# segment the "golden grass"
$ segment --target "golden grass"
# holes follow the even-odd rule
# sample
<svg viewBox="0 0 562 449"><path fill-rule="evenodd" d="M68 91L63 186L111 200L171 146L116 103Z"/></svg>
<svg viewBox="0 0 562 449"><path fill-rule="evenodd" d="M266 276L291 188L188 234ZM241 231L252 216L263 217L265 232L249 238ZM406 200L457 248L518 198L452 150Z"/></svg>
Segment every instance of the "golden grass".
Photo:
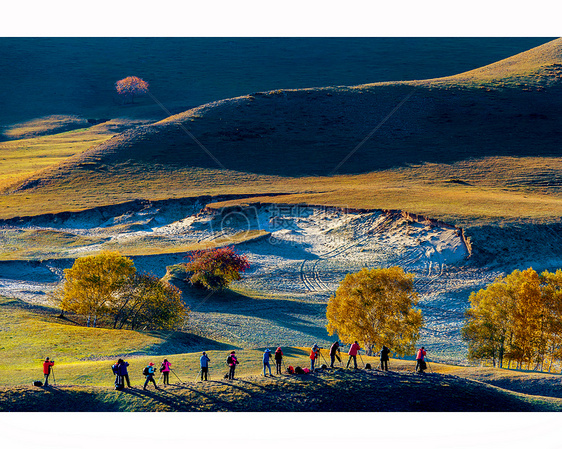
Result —
<svg viewBox="0 0 562 449"><path fill-rule="evenodd" d="M0 260L38 260L68 258L93 255L105 250L118 251L125 256L136 256L170 254L180 253L198 250L238 244L255 240L267 236L268 232L261 230L252 230L201 242L188 242L162 236L137 236L116 241L103 237L87 237L61 231L40 229L38 230L0 230ZM79 253L75 252L79 249Z"/></svg>
<svg viewBox="0 0 562 449"><path fill-rule="evenodd" d="M543 88L558 83L562 80L562 66L560 62L562 51L562 37L537 47L483 67L449 77L442 78L437 82L441 84L448 83L454 85L482 86L507 87L515 85L524 89Z"/></svg>
<svg viewBox="0 0 562 449"><path fill-rule="evenodd" d="M100 250L117 250L125 256L157 255L164 254L171 254L187 252L220 247L252 241L270 234L262 230L250 230L228 236L224 236L213 240L201 242L181 243L172 239L155 236L142 237L129 239L124 242L109 242L106 244L102 244Z"/></svg>
<svg viewBox="0 0 562 449"><path fill-rule="evenodd" d="M41 230L0 230L0 260L37 260L59 258L68 256L67 251L72 249L102 243L105 239L80 236L75 234L59 231L39 229Z"/></svg>
<svg viewBox="0 0 562 449"><path fill-rule="evenodd" d="M88 120L74 115L52 115L45 117L39 118L16 124L7 127L3 133L4 136L10 139L21 139L59 132L63 131L67 131L71 128L83 128L88 126Z"/></svg>
<svg viewBox="0 0 562 449"><path fill-rule="evenodd" d="M102 143L112 135L104 129L94 128L71 131L54 135L21 139L10 141L0 142L0 192L14 185L31 176L35 173L64 161L69 157L80 153L95 145Z"/></svg>
<svg viewBox="0 0 562 449"><path fill-rule="evenodd" d="M367 174L296 178L253 175L229 171L197 169L173 169L164 167L144 173L141 167L130 167L126 175L113 177L110 172L91 172L87 184L81 184L81 177L71 177L60 184L46 186L40 189L0 197L0 218L78 210L119 203L139 198L159 199L230 193L247 194L284 192L289 195L254 198L255 201L317 204L356 208L395 209L426 215L461 225L523 221L547 222L562 217L562 194L559 184L550 181L562 178L562 158L528 158L494 157L448 164L428 164L385 170ZM240 202L220 203L226 205Z"/></svg>

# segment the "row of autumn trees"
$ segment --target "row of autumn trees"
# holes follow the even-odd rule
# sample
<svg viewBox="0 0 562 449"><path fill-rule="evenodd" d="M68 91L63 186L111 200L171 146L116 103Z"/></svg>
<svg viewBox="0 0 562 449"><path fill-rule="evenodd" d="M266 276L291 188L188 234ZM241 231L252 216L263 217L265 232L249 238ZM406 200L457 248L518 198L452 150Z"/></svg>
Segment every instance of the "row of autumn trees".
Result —
<svg viewBox="0 0 562 449"><path fill-rule="evenodd" d="M531 268L524 271L517 270L469 296L470 308L466 310L462 336L469 346L468 359L483 361L499 367L549 370L562 361L562 271L538 273ZM70 269L65 270L65 282L54 295L62 311L72 312L85 316L88 326L96 326L98 322L111 323L114 328L147 329L174 329L182 326L188 318L189 310L183 302L181 290L152 275L137 273L132 260L113 252L104 252L98 255L79 258ZM415 308L419 298L414 288L414 275L396 266L390 268L366 269L347 275L329 301L326 314L328 322L327 329L330 335L336 334L346 344L356 340L369 350L377 350L384 345L400 356L413 353L424 321L421 311ZM227 287L231 281L240 279L243 272L249 268L248 259L229 247L192 252L189 263L183 264L186 275L185 280L195 286L212 290L220 290Z"/></svg>
<svg viewBox="0 0 562 449"><path fill-rule="evenodd" d="M471 307L465 312L466 319L462 333L469 346L468 359L486 361L497 367L509 367L545 371L550 371L553 366L562 360L562 269L553 273L546 271L540 274L530 268L524 271L516 270L507 276L499 278L485 289L472 293L470 297Z"/></svg>
<svg viewBox="0 0 562 449"><path fill-rule="evenodd" d="M530 268L524 271L516 270L507 276L498 278L486 288L470 294L470 308L466 310L462 336L468 344L468 358L500 367L548 371L562 362L562 269L553 273L546 271L540 274ZM380 349L384 344L398 355L412 354L423 323L422 312L415 308L418 298L413 282L414 276L398 267L383 269L364 269L357 273L348 274L330 299L327 307L328 331L332 336L335 332L344 343L360 342L368 349Z"/></svg>
<svg viewBox="0 0 562 449"><path fill-rule="evenodd" d="M180 290L152 275L137 273L132 260L115 252L103 252L98 255L78 258L70 269L65 270L65 280L63 285L55 291L54 298L63 312L72 312L85 316L88 326L95 327L101 321L110 322L114 328L147 329L174 329L183 325L189 317L189 310L183 302Z"/></svg>

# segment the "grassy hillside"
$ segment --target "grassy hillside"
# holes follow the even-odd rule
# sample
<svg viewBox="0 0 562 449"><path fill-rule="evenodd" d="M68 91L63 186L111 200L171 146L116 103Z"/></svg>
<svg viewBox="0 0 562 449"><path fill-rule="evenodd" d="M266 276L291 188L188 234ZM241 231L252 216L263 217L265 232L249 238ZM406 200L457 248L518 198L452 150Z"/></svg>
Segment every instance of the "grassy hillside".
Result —
<svg viewBox="0 0 562 449"><path fill-rule="evenodd" d="M180 332L172 333L152 333L81 327L68 320L60 320L53 309L30 306L22 302L3 298L0 303L0 328L2 332L2 366L0 370L0 411L558 411L562 410L562 388L559 375L487 368L460 367L430 362L428 372L423 375L413 373L414 360L390 360L390 372L363 369L366 362L377 368L378 358L360 356L358 371L342 369L346 359L333 370L302 376L283 375L265 378L261 376L263 347L241 349L234 344L215 341ZM165 357L172 363L171 385L142 392L142 369L150 360L158 365ZM129 371L133 388L120 392L113 390L113 377L110 367L119 356L130 362ZM283 347L286 365L309 366L308 348ZM56 361L49 388L31 387L32 380L42 379L42 360L47 355ZM229 351L234 348L241 363L237 369L237 380L229 382L222 378L227 371L224 361ZM201 350L206 350L211 360L209 383L198 382L199 360ZM327 356L324 348L322 363Z"/></svg>
<svg viewBox="0 0 562 449"><path fill-rule="evenodd" d="M283 375L274 377L248 376L232 381L214 378L208 382L196 382L192 380L172 380L173 384L154 391L152 386L145 392L139 386L119 392L106 387L60 385L47 388L37 388L28 386L0 387L0 411L240 411L290 411L294 412L345 411L411 411L562 411L562 399L544 396L534 396L513 392L456 376L437 373L415 374L411 370L397 369L387 373L373 370L338 370L310 375Z"/></svg>
<svg viewBox="0 0 562 449"><path fill-rule="evenodd" d="M562 62L562 40L556 40L471 74L469 78L455 77L416 82L384 83L355 86L261 92L208 104L151 125L134 128L36 175L0 197L2 217L87 208L141 197L154 199L192 196L201 194L275 192L299 194L281 201L305 201L354 207L402 209L443 218L449 217L454 221L551 220L562 215L559 203L560 162L558 158L559 122L562 111L556 100L560 87L557 65ZM364 142L393 109L408 96L408 100ZM186 130L197 138L206 151L188 135ZM525 85L531 76L534 88ZM501 84L489 81L505 77Z"/></svg>
<svg viewBox="0 0 562 449"><path fill-rule="evenodd" d="M140 355L184 352L194 348L227 348L224 344L186 333L164 332L140 332L99 328L87 328L74 321L75 317L59 318L59 311L47 307L33 306L19 300L0 297L0 328L2 332L2 341L1 346L3 362L0 368L0 384L14 384L29 383L40 374L41 361L48 356L57 361L57 367L63 367L68 378L75 382L82 378L87 383L99 383L101 379L106 378L105 371L109 360L125 355ZM96 372L99 366L104 366L103 372ZM144 361L139 361L139 369ZM86 364L92 363L93 367Z"/></svg>
<svg viewBox="0 0 562 449"><path fill-rule="evenodd" d="M248 242L266 237L269 233L260 230L244 232L203 242L180 239L164 236L138 236L116 240L105 236L101 231L99 236L87 237L68 232L43 229L32 229L28 230L0 230L0 260L36 260L71 259L96 254L105 250L111 251L116 250L125 256L139 256L180 253ZM131 229L143 229L143 225L131 225ZM108 233L115 230L109 229Z"/></svg>

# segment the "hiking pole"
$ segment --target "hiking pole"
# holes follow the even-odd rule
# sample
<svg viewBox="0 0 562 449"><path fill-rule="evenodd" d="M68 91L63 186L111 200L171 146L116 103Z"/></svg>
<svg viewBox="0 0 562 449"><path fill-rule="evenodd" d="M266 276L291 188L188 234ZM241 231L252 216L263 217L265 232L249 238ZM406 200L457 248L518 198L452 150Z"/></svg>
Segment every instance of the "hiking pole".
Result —
<svg viewBox="0 0 562 449"><path fill-rule="evenodd" d="M178 379L179 381L183 383L183 382L175 372L172 368L171 370Z"/></svg>

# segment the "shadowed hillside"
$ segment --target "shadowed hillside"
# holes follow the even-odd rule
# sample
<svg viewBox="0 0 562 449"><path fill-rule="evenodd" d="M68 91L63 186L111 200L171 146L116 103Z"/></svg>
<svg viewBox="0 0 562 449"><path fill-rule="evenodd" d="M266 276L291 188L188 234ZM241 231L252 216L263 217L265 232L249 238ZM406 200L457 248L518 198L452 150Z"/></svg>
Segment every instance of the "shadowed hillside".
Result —
<svg viewBox="0 0 562 449"><path fill-rule="evenodd" d="M449 75L472 69L545 43L547 38L292 38L41 38L2 38L0 42L0 84L2 88L0 115L0 140L13 137L2 135L2 126L55 114L79 114L83 119L91 117L140 117L158 120L167 116L150 98L139 99L136 105L122 105L115 93L114 83L125 76L134 74L147 80L154 95L175 113L212 101L242 95L255 90L358 84L366 81L411 80Z"/></svg>
<svg viewBox="0 0 562 449"><path fill-rule="evenodd" d="M171 117L155 124L130 130L70 160L57 170L43 173L41 183L35 180L22 185L23 189L73 175L86 178L92 169L114 167L118 164L142 165L145 170L158 170L162 167L198 167L283 176L328 175L339 173L362 173L407 164L425 162L450 162L486 156L554 156L559 154L558 143L562 133L558 126L562 111L558 97L562 92L559 64L562 68L562 40L558 39L529 51L489 66L459 76L421 82L384 83L349 87L339 87L261 92L208 104ZM403 99L405 103L392 116L387 117ZM376 129L372 137L361 144Z"/></svg>
<svg viewBox="0 0 562 449"><path fill-rule="evenodd" d="M313 375L278 376L274 378L264 378L253 376L231 381L217 379L206 383L185 382L172 385L160 390L135 388L120 392L100 387L61 386L45 388L23 387L0 387L0 411L220 411L257 412L274 411L297 412L360 411L364 412L467 411L560 411L562 399L524 395L455 376L432 373L421 375L410 372L383 372L370 370L360 371L337 370Z"/></svg>

